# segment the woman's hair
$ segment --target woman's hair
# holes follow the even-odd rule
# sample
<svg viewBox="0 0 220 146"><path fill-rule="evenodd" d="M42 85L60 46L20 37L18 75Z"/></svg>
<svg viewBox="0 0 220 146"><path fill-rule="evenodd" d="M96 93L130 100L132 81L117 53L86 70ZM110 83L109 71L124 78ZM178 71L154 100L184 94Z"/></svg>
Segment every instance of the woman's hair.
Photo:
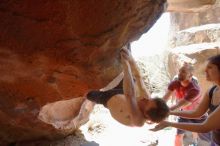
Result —
<svg viewBox="0 0 220 146"><path fill-rule="evenodd" d="M219 71L220 71L220 54L218 54L218 55L210 57L209 59L208 57L208 61L213 64L217 66Z"/></svg>

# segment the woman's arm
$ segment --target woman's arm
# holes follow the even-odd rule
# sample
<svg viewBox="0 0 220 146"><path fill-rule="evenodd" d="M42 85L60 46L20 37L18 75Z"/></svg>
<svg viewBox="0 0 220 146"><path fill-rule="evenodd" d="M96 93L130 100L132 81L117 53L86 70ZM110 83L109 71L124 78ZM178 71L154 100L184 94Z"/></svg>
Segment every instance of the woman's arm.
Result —
<svg viewBox="0 0 220 146"><path fill-rule="evenodd" d="M179 117L190 118L198 118L205 114L207 112L209 104L209 97L207 92L203 97L200 103L199 104L195 109L196 110L186 111L172 111L171 110L170 115L181 116Z"/></svg>
<svg viewBox="0 0 220 146"><path fill-rule="evenodd" d="M153 128L149 130L156 132L154 131L158 131L161 130L167 127L172 127L184 130L195 132L199 132L201 133L211 131L211 129L208 129L208 130L203 127L205 127L203 123L191 123L177 122L179 123L175 122L164 121L160 123Z"/></svg>
<svg viewBox="0 0 220 146"><path fill-rule="evenodd" d="M218 107L207 119L207 120L202 123L184 123L178 122L180 123L164 121L154 127L151 131L157 131L162 129L166 127L172 127L184 130L195 132L203 133L211 131L216 129L220 129L220 123L219 125L220 117L220 107Z"/></svg>
<svg viewBox="0 0 220 146"><path fill-rule="evenodd" d="M210 130L220 129L220 123L219 125L220 117L220 105L213 113L209 115L207 119L202 123L179 123L164 121L159 124L152 129L150 130L155 131L157 131L162 129L166 127L174 127L179 129L186 130L194 132L198 132L202 133L212 131Z"/></svg>

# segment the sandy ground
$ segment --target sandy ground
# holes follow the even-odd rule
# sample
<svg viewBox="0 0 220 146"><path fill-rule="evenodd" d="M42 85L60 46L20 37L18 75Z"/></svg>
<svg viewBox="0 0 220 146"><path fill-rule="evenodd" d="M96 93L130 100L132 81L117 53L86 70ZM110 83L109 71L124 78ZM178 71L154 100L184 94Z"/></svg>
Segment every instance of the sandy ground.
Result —
<svg viewBox="0 0 220 146"><path fill-rule="evenodd" d="M146 124L142 127L140 128L128 127L121 124L114 120L111 116L108 110L106 109L102 106L98 105L91 116L89 122L80 128L85 137L86 140L91 142L95 142L98 146L174 146L174 140L176 132L176 128L167 128L163 130L156 132L149 131L150 128L154 127L154 125L150 125ZM184 138L184 144L185 146L189 146L193 143L192 138L191 132L187 132ZM199 146L209 146L209 144L204 141L199 140L198 145ZM95 146L94 143L90 143L92 144L87 146ZM170 119L171 120L174 118Z"/></svg>
<svg viewBox="0 0 220 146"><path fill-rule="evenodd" d="M114 120L111 116L108 110L101 105L96 105L90 117L90 121L80 127L80 130L73 135L71 135L63 139L55 141L49 142L42 141L40 142L21 144L15 145L18 146L73 146L174 146L174 140L176 129L172 128L167 128L158 132L152 132L148 130L155 125L147 125L147 124L140 128L128 127L121 124ZM192 140L189 132L185 138L185 146L190 146ZM209 144L199 140L199 146L209 146Z"/></svg>
<svg viewBox="0 0 220 146"><path fill-rule="evenodd" d="M99 105L98 105L91 116L89 122L81 127L82 133L84 133L85 138L89 141L93 141L99 144L99 146L147 146L158 143L158 145L165 146L164 144L166 141L167 145L167 146L171 146L170 142L173 142L171 141L167 141L167 138L172 139L173 135L173 130L165 130L158 132L153 132L149 131L149 128L153 127L153 125L147 125L147 124L140 128L128 127L121 124L114 120L111 116L108 110L103 107ZM167 137L166 138L161 135L165 135L163 134L167 133ZM86 130L91 128L91 131Z"/></svg>

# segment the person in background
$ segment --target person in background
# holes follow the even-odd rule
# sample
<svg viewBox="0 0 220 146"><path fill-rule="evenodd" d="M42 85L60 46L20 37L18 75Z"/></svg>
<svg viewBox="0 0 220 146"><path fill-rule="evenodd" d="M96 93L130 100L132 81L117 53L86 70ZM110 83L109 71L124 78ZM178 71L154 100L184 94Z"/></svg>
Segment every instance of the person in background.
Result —
<svg viewBox="0 0 220 146"><path fill-rule="evenodd" d="M210 132L211 130L212 135L210 141L211 143L212 141L212 146L219 146L220 144L220 105L220 54L209 58L207 63L205 72L206 74L206 79L214 84L204 95L201 102L199 104L196 109L186 110L188 111L183 111L175 110L170 112L170 115L180 116L180 117L192 119L196 118L200 118L202 116L208 111L209 114L205 121L201 122L202 123L184 122L174 122L164 121L155 126L152 130L153 131L157 131L162 129L166 127L174 127L179 129L191 131L201 133Z"/></svg>
<svg viewBox="0 0 220 146"><path fill-rule="evenodd" d="M194 76L193 78L193 67L190 63L184 62L182 66L180 67L178 75L174 77L174 80L173 80L169 83L168 88L163 98L166 101L168 101L173 93L175 93L174 98L176 99L176 103L170 107L170 111L177 110L186 111L195 109L197 105L198 105L201 98L200 92L200 88L198 84L198 82ZM183 144L183 139L185 131L180 129L177 129L177 133L175 137L175 146L182 146ZM179 117L177 119L178 122L202 123L205 119L205 116L204 116L198 119L190 119ZM194 132L192 133L194 142L195 146L198 142L198 134Z"/></svg>

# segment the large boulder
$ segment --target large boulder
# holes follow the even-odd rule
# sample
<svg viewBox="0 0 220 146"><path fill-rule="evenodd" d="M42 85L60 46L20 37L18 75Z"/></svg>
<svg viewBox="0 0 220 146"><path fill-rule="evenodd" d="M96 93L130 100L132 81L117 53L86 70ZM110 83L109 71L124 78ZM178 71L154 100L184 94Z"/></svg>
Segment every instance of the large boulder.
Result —
<svg viewBox="0 0 220 146"><path fill-rule="evenodd" d="M190 0L167 0L168 2L168 11L175 12L198 12L208 9L214 4L215 4L216 0L192 0L194 1Z"/></svg>
<svg viewBox="0 0 220 146"><path fill-rule="evenodd" d="M169 71L172 77L173 76L178 73L178 70L180 66L181 62L186 61L191 62L194 66L195 70L194 74L198 79L200 83L202 89L202 93L205 93L212 84L206 81L205 72L205 63L208 58L215 55L220 54L220 18L219 20L220 14L219 12L220 8L220 1L216 1L215 5L213 5L210 9L196 13L171 13L171 25L170 40L169 44L170 46L169 63L168 61L169 67Z"/></svg>
<svg viewBox="0 0 220 146"><path fill-rule="evenodd" d="M101 88L114 78L121 71L120 62L119 51L121 47L129 42L137 39L152 26L162 13L166 7L165 0L106 0L102 1L96 0L19 0L1 0L0 9L0 75L0 142L11 142L41 138L54 138L67 135L69 132L58 130L51 125L38 119L39 113L41 109L51 109L49 105L57 105L64 103L69 105L66 101L73 103L72 112L69 111L64 114L76 116L84 101L83 96L88 90ZM201 3L197 1L199 4L195 6L201 7L212 4L212 0L207 3ZM173 5L168 3L168 7ZM76 98L75 100L69 100Z"/></svg>
<svg viewBox="0 0 220 146"><path fill-rule="evenodd" d="M101 88L114 78L121 71L119 55L119 51L121 47L131 41L136 39L149 29L164 11L165 0L152 0L148 1L142 0L119 0L115 1L109 0L102 1L96 0L31 0L23 0L19 1L15 0L1 0L0 6L0 71L0 142L12 142L31 139L42 138L51 138L51 139L69 134L70 133L55 129L52 125L45 123L37 118L41 108L46 104L61 100L66 100L83 96L88 90ZM79 99L73 109L74 115L79 111L80 107L84 100Z"/></svg>

